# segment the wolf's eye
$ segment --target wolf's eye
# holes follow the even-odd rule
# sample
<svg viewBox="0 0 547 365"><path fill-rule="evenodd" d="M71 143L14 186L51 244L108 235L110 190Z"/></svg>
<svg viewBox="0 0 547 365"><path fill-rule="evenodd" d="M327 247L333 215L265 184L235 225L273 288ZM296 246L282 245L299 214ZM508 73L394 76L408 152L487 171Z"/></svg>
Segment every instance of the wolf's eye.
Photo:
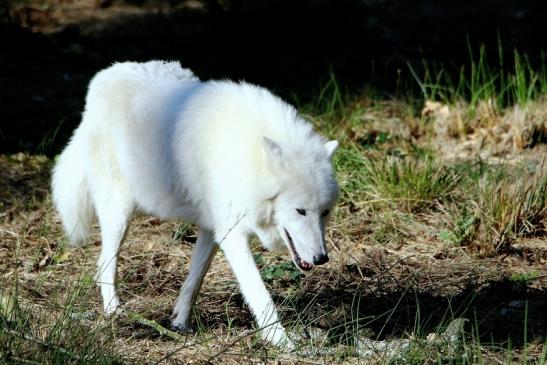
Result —
<svg viewBox="0 0 547 365"><path fill-rule="evenodd" d="M304 209L296 209L296 210L300 215L305 216L306 216L306 210Z"/></svg>
<svg viewBox="0 0 547 365"><path fill-rule="evenodd" d="M324 210L326 211L323 211L321 215L322 217L326 217L330 212L329 210Z"/></svg>

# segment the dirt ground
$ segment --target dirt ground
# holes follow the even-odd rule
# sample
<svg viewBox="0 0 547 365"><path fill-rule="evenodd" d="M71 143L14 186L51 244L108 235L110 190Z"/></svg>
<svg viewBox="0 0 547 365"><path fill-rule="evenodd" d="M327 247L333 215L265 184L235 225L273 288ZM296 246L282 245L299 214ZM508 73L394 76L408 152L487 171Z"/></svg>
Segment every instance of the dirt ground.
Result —
<svg viewBox="0 0 547 365"><path fill-rule="evenodd" d="M510 336L516 348L523 345L524 315L528 319L527 336L528 354L539 351L547 326L545 307L547 300L547 246L543 239L521 240L511 254L486 258L470 254L462 247L443 247L430 242L436 238L426 235L400 246L371 244L367 224L369 214L356 211L342 221L337 221L327 235L332 262L306 276L291 276L291 269L278 276L265 276L267 284L286 321L301 322L328 332L331 343L348 343L346 323L358 317L367 336L382 339L409 335L419 328L420 334L434 331L449 318L463 317L470 319L484 342L505 343ZM62 306L75 284L93 276L94 264L100 249L100 238L95 227L91 244L83 248L66 249L59 221L51 206L48 183L52 161L44 157L20 154L0 157L0 184L2 188L0 222L0 284L8 289L17 276L19 294L24 304L41 312L52 306ZM222 352L214 361L231 363L263 361L252 342L253 355L246 359L240 344L233 346L233 339L252 331L253 320L238 291L238 287L222 254L217 254L200 295L195 312L198 334L189 336L183 346L150 327L124 319L117 322L113 332L115 343L134 359L158 360L167 355L170 361L189 361L204 362ZM162 222L150 216L134 219L120 259L121 294L125 309L168 327L170 311L186 273L195 236L193 229L174 222ZM72 309L90 323L101 321L101 304L98 291L91 285L86 296ZM255 252L264 256L258 261L263 273L270 267L278 267L288 260L287 256L267 254L256 245ZM350 228L349 235L338 234L340 227ZM263 359L271 358L271 352L264 347ZM296 357L285 357L287 363L300 362Z"/></svg>

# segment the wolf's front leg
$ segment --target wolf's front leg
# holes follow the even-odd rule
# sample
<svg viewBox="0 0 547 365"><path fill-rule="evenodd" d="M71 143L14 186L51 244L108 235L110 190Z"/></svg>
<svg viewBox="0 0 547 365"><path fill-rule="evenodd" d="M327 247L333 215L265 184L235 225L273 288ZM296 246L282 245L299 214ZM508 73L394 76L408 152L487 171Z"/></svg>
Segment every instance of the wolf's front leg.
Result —
<svg viewBox="0 0 547 365"><path fill-rule="evenodd" d="M231 232L220 245L239 283L241 292L252 311L262 332L262 336L265 340L269 341L278 346L292 349L294 346L287 336L284 328L280 322L278 316L275 306L272 299L263 282L256 265L245 235L237 232Z"/></svg>

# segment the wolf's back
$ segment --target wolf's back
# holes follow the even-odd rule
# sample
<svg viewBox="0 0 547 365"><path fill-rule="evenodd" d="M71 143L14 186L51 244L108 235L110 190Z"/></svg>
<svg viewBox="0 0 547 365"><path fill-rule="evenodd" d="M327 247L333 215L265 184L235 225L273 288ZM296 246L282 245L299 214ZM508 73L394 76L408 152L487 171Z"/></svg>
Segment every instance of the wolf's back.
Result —
<svg viewBox="0 0 547 365"><path fill-rule="evenodd" d="M129 62L117 63L97 73L91 81L88 90L83 123L107 121L116 121L119 113L126 113L130 108L129 104L136 94L143 90L168 89L173 85L198 82L200 80L188 69L183 69L178 62L152 61L144 63ZM86 119L85 114L93 114Z"/></svg>
<svg viewBox="0 0 547 365"><path fill-rule="evenodd" d="M105 144L112 143L119 143L119 141L111 141L110 129L118 123L125 123L131 120L129 113L131 101L137 92L156 87L160 89L168 85L197 82L198 80L190 70L182 68L178 62L151 61L144 63L117 63L97 73L89 84L85 108L81 124L60 156L54 168L52 179L52 191L54 204L61 217L64 230L72 244L83 244L87 240L94 213L94 208L89 186L87 166L89 161L105 151L94 151L90 146L90 142L95 139L95 145L103 150L109 150Z"/></svg>

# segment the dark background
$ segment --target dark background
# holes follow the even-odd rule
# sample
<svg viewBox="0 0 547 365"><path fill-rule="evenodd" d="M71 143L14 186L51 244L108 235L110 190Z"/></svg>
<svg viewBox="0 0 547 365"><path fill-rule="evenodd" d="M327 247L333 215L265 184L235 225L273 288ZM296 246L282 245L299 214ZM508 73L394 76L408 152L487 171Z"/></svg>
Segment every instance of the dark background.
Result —
<svg viewBox="0 0 547 365"><path fill-rule="evenodd" d="M502 45L506 68L510 69L513 49L527 54L532 64L538 67L544 65L541 55L547 44L547 1L490 0L478 1L417 0L413 1L378 0L343 0L171 1L165 0L133 1L89 0L94 5L72 15L73 20L58 24L49 14L55 10L55 2L47 10L25 7L19 2L0 0L0 153L23 151L53 155L58 153L79 121L87 84L94 73L115 61L161 59L179 60L203 79L216 78L244 79L270 88L291 102L305 102L315 95L332 71L348 93L360 94L364 90L374 90L377 96L390 98L419 92L410 75L407 61L419 67L423 60L455 70L470 60L468 45L476 54L483 43L493 68L499 66L498 45ZM66 7L72 0L54 0ZM117 13L112 9L134 9Z"/></svg>

